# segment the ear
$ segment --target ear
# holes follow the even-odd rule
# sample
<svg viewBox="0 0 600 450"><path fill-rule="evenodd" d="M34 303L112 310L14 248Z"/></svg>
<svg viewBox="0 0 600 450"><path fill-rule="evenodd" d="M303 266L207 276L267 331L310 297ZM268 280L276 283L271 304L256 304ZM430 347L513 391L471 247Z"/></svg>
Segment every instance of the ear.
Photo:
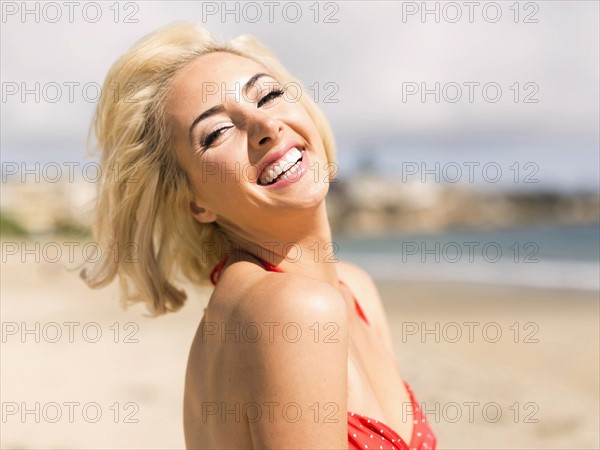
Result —
<svg viewBox="0 0 600 450"><path fill-rule="evenodd" d="M190 204L190 208L193 216L200 222L205 223L209 223L213 222L217 219L217 215L213 212L207 209L201 207L196 204L193 200Z"/></svg>

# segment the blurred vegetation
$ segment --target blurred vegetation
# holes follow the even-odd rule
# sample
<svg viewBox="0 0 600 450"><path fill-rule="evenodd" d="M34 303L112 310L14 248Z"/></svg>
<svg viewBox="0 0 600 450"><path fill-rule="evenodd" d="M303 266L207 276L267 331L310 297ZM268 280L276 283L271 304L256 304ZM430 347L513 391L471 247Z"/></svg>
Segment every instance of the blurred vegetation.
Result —
<svg viewBox="0 0 600 450"><path fill-rule="evenodd" d="M78 224L64 220L57 222L54 230L57 235L66 237L83 239L87 239L91 238L92 234L90 229L79 224Z"/></svg>
<svg viewBox="0 0 600 450"><path fill-rule="evenodd" d="M84 240L89 239L92 235L91 230L88 228L77 223L63 219L56 221L54 228L52 232L55 236L73 238ZM26 238L31 237L31 234L19 220L11 214L3 210L0 214L0 236L5 237L22 237Z"/></svg>
<svg viewBox="0 0 600 450"><path fill-rule="evenodd" d="M5 237L5 236L18 237L27 237L30 235L26 230L14 217L9 214L5 212L0 212L0 236Z"/></svg>

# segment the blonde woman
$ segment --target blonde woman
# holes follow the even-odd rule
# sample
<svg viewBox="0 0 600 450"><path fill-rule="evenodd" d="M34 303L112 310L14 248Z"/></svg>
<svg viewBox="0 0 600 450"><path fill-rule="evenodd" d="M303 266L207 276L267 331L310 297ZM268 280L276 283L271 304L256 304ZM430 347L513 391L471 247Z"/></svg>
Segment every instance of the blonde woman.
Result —
<svg viewBox="0 0 600 450"><path fill-rule="evenodd" d="M104 95L98 106L94 128L105 168L119 166L120 177L105 176L99 188L95 231L99 242L107 246L135 245L137 260L107 258L83 274L90 286L99 287L119 277L126 302L143 301L157 315L179 310L187 296L174 282L180 275L199 285L211 281L216 285L191 346L184 393L184 429L187 448L364 448L382 449L435 448L435 438L408 385L404 383L397 368L390 335L377 290L369 276L355 265L335 260L325 201L335 160L334 139L325 117L277 60L257 39L245 35L222 45L194 24L179 23L158 30L141 40L114 64L105 81ZM122 95L113 95L116 85Z"/></svg>

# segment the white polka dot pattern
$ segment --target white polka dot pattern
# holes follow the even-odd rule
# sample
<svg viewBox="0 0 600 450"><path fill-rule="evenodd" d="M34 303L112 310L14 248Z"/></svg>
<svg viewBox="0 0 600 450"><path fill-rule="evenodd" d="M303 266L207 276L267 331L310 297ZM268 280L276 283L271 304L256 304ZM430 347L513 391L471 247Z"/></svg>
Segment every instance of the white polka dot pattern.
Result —
<svg viewBox="0 0 600 450"><path fill-rule="evenodd" d="M374 419L352 412L348 412L348 446L349 450L367 449L392 450L435 450L437 442L435 437L422 411L418 406L413 393L408 384L404 383L409 393L413 407L413 429L410 444L406 443L394 430L382 423Z"/></svg>

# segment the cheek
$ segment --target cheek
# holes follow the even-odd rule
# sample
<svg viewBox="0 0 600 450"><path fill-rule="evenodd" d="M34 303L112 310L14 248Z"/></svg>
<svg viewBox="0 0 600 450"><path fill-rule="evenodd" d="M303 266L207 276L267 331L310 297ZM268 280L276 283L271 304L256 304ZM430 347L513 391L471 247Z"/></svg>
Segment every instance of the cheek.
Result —
<svg viewBox="0 0 600 450"><path fill-rule="evenodd" d="M321 138L317 128L314 122L309 114L300 103L296 103L288 112L288 116L292 125L297 129L302 131L309 138L314 141L315 140L321 141Z"/></svg>
<svg viewBox="0 0 600 450"><path fill-rule="evenodd" d="M232 158L225 159L207 155L194 161L190 175L197 192L199 200L212 209L219 212L232 208L237 208L246 196L245 191L248 184L252 182L255 171L253 166L249 164L245 165L241 162ZM224 147L217 150L227 152Z"/></svg>

